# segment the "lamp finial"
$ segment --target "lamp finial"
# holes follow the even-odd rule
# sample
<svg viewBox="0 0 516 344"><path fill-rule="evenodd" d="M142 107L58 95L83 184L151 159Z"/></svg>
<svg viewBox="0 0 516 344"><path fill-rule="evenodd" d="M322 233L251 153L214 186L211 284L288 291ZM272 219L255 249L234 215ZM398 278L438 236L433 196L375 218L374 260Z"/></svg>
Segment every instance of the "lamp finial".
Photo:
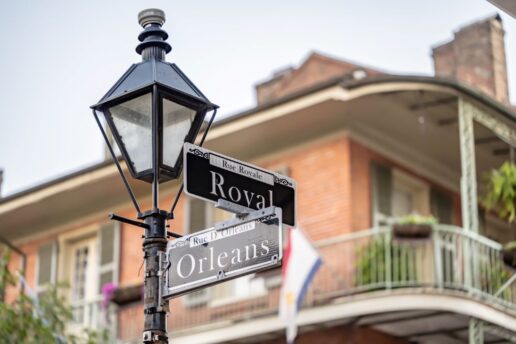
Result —
<svg viewBox="0 0 516 344"><path fill-rule="evenodd" d="M165 21L165 14L163 10L154 8L151 8L140 11L138 15L138 23L145 29L139 34L138 38L141 43L136 48L136 52L142 55L143 60L148 60L151 58L155 58L164 61L166 53L171 52L171 46L166 41L168 34L161 28Z"/></svg>

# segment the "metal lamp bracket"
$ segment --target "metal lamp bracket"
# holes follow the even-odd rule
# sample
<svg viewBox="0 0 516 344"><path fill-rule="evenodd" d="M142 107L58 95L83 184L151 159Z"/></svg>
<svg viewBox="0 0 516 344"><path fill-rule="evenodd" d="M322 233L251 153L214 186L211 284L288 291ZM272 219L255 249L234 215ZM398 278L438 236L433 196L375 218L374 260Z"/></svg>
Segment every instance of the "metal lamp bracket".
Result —
<svg viewBox="0 0 516 344"><path fill-rule="evenodd" d="M159 268L158 272L159 284L159 306L158 311L162 311L169 312L169 302L163 298L164 293L167 283L167 273L172 263L168 259L168 254L165 252L159 252Z"/></svg>

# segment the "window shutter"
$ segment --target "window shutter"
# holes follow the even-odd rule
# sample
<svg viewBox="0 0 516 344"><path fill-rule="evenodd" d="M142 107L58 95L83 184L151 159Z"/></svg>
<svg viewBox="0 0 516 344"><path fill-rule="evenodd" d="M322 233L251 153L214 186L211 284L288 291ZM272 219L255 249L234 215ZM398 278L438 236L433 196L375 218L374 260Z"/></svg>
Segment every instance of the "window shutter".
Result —
<svg viewBox="0 0 516 344"><path fill-rule="evenodd" d="M377 221L378 217L382 215L388 217L392 215L391 209L392 189L392 172L390 167L374 162L372 165L372 184L373 198L372 196L373 204L373 214L374 224L377 225L379 221Z"/></svg>
<svg viewBox="0 0 516 344"><path fill-rule="evenodd" d="M42 292L46 285L55 283L57 274L57 249L58 247L57 242L51 242L41 245L38 249L37 272L37 281L36 286L37 292Z"/></svg>
<svg viewBox="0 0 516 344"><path fill-rule="evenodd" d="M98 233L99 247L99 262L98 293L100 294L103 286L109 283L115 283L118 281L119 259L120 230L120 226L118 222L113 222L104 225L100 228Z"/></svg>
<svg viewBox="0 0 516 344"><path fill-rule="evenodd" d="M452 224L453 220L453 201L451 196L436 189L432 188L430 194L430 199L431 211L432 215L436 217L439 223L448 224Z"/></svg>
<svg viewBox="0 0 516 344"><path fill-rule="evenodd" d="M187 229L188 233L193 233L197 231L202 230L207 228L206 207L207 202L196 198L189 198L189 212L188 217L189 221Z"/></svg>

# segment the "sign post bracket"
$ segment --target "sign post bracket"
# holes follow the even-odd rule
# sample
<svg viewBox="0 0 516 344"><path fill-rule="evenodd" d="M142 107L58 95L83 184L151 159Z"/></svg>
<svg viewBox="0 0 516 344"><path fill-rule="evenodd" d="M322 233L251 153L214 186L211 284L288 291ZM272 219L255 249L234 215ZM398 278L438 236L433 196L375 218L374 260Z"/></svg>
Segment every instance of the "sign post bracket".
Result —
<svg viewBox="0 0 516 344"><path fill-rule="evenodd" d="M271 216L279 212L281 213L281 208L276 207L272 206L264 209L258 210L249 209L250 211L246 213L237 213L236 218L217 223L213 226L216 231L220 231L225 229L239 224L243 221L250 221L261 218L267 216ZM239 204L235 206L241 207ZM229 203L231 202L223 201Z"/></svg>

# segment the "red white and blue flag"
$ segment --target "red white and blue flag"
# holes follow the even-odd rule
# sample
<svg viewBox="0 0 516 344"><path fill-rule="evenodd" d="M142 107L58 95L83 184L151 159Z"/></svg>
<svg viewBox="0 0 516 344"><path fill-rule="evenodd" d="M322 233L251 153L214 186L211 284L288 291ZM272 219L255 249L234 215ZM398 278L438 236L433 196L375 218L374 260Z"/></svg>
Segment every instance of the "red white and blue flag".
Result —
<svg viewBox="0 0 516 344"><path fill-rule="evenodd" d="M319 254L302 232L300 229L289 229L288 234L288 243L284 253L282 273L282 287L280 293L279 317L285 323L287 332L287 344L293 344L297 333L297 315L302 303L303 298L306 291L322 262Z"/></svg>

